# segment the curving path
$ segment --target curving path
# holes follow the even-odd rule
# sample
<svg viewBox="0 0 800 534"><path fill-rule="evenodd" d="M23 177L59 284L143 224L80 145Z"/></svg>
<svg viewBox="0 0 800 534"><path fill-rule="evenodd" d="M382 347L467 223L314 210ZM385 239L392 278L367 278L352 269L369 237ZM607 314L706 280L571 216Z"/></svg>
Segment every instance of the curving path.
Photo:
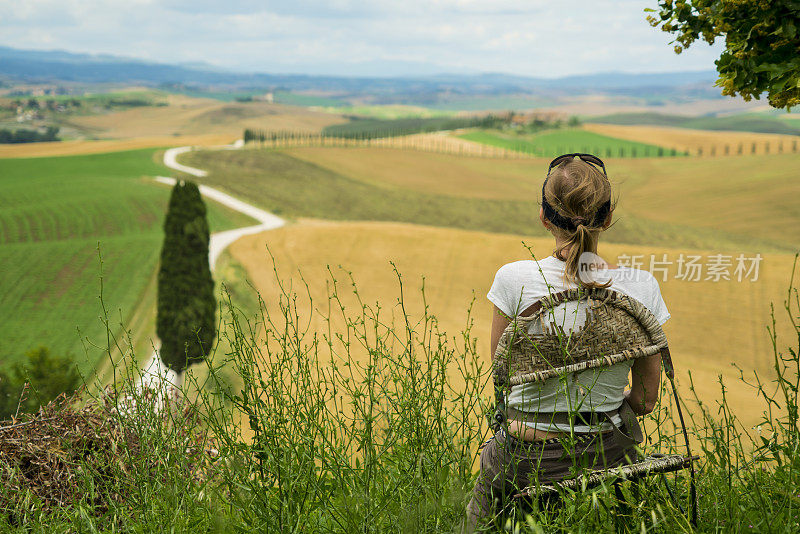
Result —
<svg viewBox="0 0 800 534"><path fill-rule="evenodd" d="M209 264L212 272L221 253L231 244L243 236L274 229L286 224L285 220L273 214L244 202L218 190L204 185L198 185L202 196L255 219L259 224L215 233L211 234L209 242ZM180 385L181 376L163 365L156 349L143 367L143 373L138 383L139 389L148 388L156 391L157 402L162 403L160 394L173 392ZM192 150L195 147L186 146L167 149L164 155L164 164L175 170L198 177L207 177L207 171L183 165L177 162L177 156ZM155 181L173 186L176 182L174 178L158 176ZM242 140L221 148L229 150L241 148L244 144Z"/></svg>

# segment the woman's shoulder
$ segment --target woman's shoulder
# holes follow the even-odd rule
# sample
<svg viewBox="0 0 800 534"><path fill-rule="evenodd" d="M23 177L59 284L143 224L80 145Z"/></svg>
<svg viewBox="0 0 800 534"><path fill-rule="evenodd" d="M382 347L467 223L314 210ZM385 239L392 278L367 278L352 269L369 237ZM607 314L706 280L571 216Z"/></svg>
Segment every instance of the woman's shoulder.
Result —
<svg viewBox="0 0 800 534"><path fill-rule="evenodd" d="M546 257L542 260L521 260L508 263L500 267L497 271L487 297L492 302L504 313L509 316L515 314L522 304L530 300L546 295L548 291L549 280L557 275Z"/></svg>
<svg viewBox="0 0 800 534"><path fill-rule="evenodd" d="M552 268L552 256L547 257L539 260L535 259L529 259L513 261L505 264L498 269L497 274L503 276L534 276L543 274L543 272Z"/></svg>
<svg viewBox="0 0 800 534"><path fill-rule="evenodd" d="M661 294L660 286L657 279L649 272L645 270L628 267L617 267L619 268L609 271L613 273L612 289L616 289L636 299L646 306L656 317L661 325L668 320L670 316Z"/></svg>

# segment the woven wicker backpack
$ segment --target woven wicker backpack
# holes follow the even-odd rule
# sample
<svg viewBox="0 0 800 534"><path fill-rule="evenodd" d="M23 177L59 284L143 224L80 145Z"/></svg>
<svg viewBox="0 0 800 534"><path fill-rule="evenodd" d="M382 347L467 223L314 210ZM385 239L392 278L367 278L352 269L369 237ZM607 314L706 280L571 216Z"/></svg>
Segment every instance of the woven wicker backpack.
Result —
<svg viewBox="0 0 800 534"><path fill-rule="evenodd" d="M493 426L498 429L506 424L505 398L512 386L545 380L590 369L607 367L617 363L660 353L665 373L670 382L685 441L687 456L651 454L627 465L588 472L556 483L527 487L520 492L519 497L534 497L557 492L560 488L573 490L599 485L605 481L634 480L653 474L689 469L691 474L690 503L692 524L697 522L696 495L693 461L698 458L692 456L687 433L674 381L674 370L665 334L652 313L638 301L623 294L604 288L580 288L554 293L541 299L512 319L500 338L493 360L493 369L496 398ZM582 327L569 333L553 322L547 325L548 316L552 317L557 306L570 301L586 303L586 321ZM540 322L539 333L530 333L532 323Z"/></svg>

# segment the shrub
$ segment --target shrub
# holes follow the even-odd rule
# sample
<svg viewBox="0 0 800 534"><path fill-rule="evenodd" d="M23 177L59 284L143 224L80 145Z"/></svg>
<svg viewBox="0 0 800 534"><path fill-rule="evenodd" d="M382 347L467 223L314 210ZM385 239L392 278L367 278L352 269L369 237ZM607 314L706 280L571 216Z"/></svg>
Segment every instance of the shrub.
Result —
<svg viewBox="0 0 800 534"><path fill-rule="evenodd" d="M4 129L0 129L0 144L11 144L37 142L51 142L60 140L57 136L60 127L48 126L43 133L38 130L28 129L18 129L14 130Z"/></svg>
<svg viewBox="0 0 800 534"><path fill-rule="evenodd" d="M129 383L117 394L111 388L95 397L65 399L51 403L34 416L27 415L14 425L0 426L0 532L160 532L165 524L173 531L192 532L211 521L210 508L201 494L216 452L208 440L196 411L186 404L157 412L150 391L142 392Z"/></svg>
<svg viewBox="0 0 800 534"><path fill-rule="evenodd" d="M5 420L18 413L34 413L62 394L70 395L81 385L81 378L71 356L60 357L52 355L47 347L39 347L27 352L23 361L14 365L8 374L0 371L0 420Z"/></svg>

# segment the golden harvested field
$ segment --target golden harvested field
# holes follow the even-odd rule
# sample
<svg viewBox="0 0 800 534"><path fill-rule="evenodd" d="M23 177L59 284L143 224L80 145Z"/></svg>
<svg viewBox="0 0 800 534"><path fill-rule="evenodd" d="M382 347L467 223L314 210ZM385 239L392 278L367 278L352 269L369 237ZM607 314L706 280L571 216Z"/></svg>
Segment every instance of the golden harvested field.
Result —
<svg viewBox="0 0 800 534"><path fill-rule="evenodd" d="M652 160L615 162L614 178L618 183L620 214L628 213L657 222L678 223L694 229L715 229L752 237L758 242L790 245L793 251L800 251L800 182L796 179L800 171L800 153L769 156L752 156L713 158L677 158L666 161Z"/></svg>
<svg viewBox="0 0 800 534"><path fill-rule="evenodd" d="M720 231L746 237L756 244L771 244L773 250L800 249L800 180L800 153L764 156L737 156L710 158L680 157L607 159L606 164L618 201L616 217L655 224L669 223L687 232ZM530 201L532 209L536 210L548 159L494 159L376 148L297 148L285 150L291 155L351 178L388 188L408 189L446 196Z"/></svg>
<svg viewBox="0 0 800 534"><path fill-rule="evenodd" d="M541 182L536 173L548 164L544 160L526 159L513 159L505 160L387 148L343 148L313 147L285 149L290 155L365 182L386 187L405 188L435 194L474 198L499 199L534 198L541 187Z"/></svg>
<svg viewBox="0 0 800 534"><path fill-rule="evenodd" d="M147 106L103 114L71 117L70 124L78 128L92 132L93 136L104 138L120 138L169 135L225 134L240 137L244 128L258 128L272 130L289 130L297 132L317 132L327 125L347 122L344 118L331 114L309 110L305 108L260 102L222 102L210 99L192 98L170 94L167 98L168 106Z"/></svg>
<svg viewBox="0 0 800 534"><path fill-rule="evenodd" d="M299 223L270 232L242 238L231 246L231 256L244 266L273 314L277 311L278 290L267 249L275 256L277 269L282 280L291 281L296 291L303 287L297 272L299 268L309 286L315 306L325 310L327 299L327 265L331 266L347 297L348 279L338 265L352 272L365 303L379 302L387 314L397 313L398 283L389 261L393 261L403 276L406 309L412 317L421 317L422 305L419 288L424 275L427 302L443 330L456 337L466 324L468 307L475 297L473 335L478 337L478 346L488 361L488 338L491 306L485 297L497 268L510 261L530 258L521 244L523 238L539 258L549 255L553 246L549 239L494 234L393 223L339 223L303 220ZM727 393L733 410L748 424L754 424L761 409L751 392L733 383L738 374L730 362L735 362L747 371L756 370L763 376L770 376L771 348L766 329L769 319L770 302L780 305L788 285L793 255L764 255L757 281L688 282L674 279L675 264L667 281L660 284L672 317L665 327L679 373L681 388L687 394L687 370L691 370L699 395L714 409L714 400L719 398L718 375L723 375L733 389ZM613 260L621 254L642 254L647 260L653 253L676 261L680 253L706 255L714 251L691 251L621 245L601 246L600 254ZM342 299L352 313L357 309L355 298ZM318 316L311 324L312 331L322 329L323 323ZM784 317L779 316L779 332L785 333ZM302 316L307 318L308 307L301 305Z"/></svg>
<svg viewBox="0 0 800 534"><path fill-rule="evenodd" d="M205 135L173 136L164 135L123 139L101 140L81 140L4 145L0 145L0 158L42 157L104 153L145 148L191 145L202 146L212 146L228 144L237 139L236 135L215 134Z"/></svg>
<svg viewBox="0 0 800 534"><path fill-rule="evenodd" d="M582 126L586 130L607 136L654 144L683 151L689 150L692 155L696 154L698 147L702 147L703 154L707 156L711 153L711 148L715 147L717 157L723 155L725 144L730 146L731 154L735 154L741 143L745 155L751 154L752 144L756 142L756 154L764 154L766 143L770 143L770 151L773 155L778 152L778 147L782 142L784 152L791 152L792 142L798 142L798 137L789 135L756 133L750 132L695 130L691 129L655 126L633 125L593 124L589 123Z"/></svg>

